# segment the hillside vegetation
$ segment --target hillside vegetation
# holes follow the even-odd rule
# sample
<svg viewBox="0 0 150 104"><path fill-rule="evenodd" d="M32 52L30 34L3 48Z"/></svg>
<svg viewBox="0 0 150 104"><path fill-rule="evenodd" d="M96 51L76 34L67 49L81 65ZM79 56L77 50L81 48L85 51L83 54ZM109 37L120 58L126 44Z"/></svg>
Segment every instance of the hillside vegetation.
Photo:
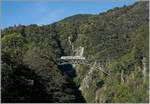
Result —
<svg viewBox="0 0 150 104"><path fill-rule="evenodd" d="M93 102L102 103L148 103L149 99L148 91L149 79L148 75L149 69L148 70L149 60L149 21L149 5L148 1L141 1L143 2L138 2L130 6L117 7L97 15L82 14L71 16L52 24L40 26L34 24L26 26L22 25L9 27L2 30L1 40L2 44L1 56L2 60L1 64L2 80L1 78L2 86L2 102L13 102L11 103L20 102L28 102L33 103L44 102L42 103L51 102L59 102L70 103L81 102L95 103ZM104 66L103 70L110 74L108 75L95 68L92 68L85 65L76 65L74 68L70 65L59 66L57 63L57 59L64 55L74 55L68 42L68 37L71 36L71 41L76 49L80 46L84 47L84 55L86 59L102 61Z"/></svg>

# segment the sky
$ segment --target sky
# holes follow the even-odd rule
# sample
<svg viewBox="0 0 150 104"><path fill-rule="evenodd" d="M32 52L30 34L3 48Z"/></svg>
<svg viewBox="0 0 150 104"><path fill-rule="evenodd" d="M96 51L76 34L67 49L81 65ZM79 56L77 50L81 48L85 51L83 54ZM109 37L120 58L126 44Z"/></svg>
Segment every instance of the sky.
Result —
<svg viewBox="0 0 150 104"><path fill-rule="evenodd" d="M70 16L78 14L98 14L102 12L106 11L115 7L120 7L126 5L130 5L136 2L136 0L35 0L4 0L2 1L1 2L1 17L0 15L1 28L5 28L7 27L16 25L20 24L24 25L35 24L41 25L50 24Z"/></svg>

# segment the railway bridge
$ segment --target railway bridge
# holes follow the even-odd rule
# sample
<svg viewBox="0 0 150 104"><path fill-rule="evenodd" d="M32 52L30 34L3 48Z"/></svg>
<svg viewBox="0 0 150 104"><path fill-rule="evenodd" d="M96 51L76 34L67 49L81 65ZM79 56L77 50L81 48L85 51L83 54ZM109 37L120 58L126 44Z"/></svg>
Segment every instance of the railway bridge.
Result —
<svg viewBox="0 0 150 104"><path fill-rule="evenodd" d="M75 50L74 51L74 47L70 39L70 37L68 37L69 41L69 43L71 47L72 52L76 54L72 56L61 56L57 63L59 64L57 65L63 65L67 64L78 65L76 64L86 65L92 68L95 68L101 70L103 73L108 74L108 73L103 70L104 68L104 63L101 61L97 61L89 60L84 57L83 58L84 47L81 47L81 46Z"/></svg>
<svg viewBox="0 0 150 104"><path fill-rule="evenodd" d="M85 57L81 56L62 56L58 61L58 65L64 65L69 64L76 65L81 64L79 65L84 65L88 66L92 68L95 68L103 72L103 73L107 74L109 74L102 69L104 69L104 65L102 61L94 61L85 59Z"/></svg>

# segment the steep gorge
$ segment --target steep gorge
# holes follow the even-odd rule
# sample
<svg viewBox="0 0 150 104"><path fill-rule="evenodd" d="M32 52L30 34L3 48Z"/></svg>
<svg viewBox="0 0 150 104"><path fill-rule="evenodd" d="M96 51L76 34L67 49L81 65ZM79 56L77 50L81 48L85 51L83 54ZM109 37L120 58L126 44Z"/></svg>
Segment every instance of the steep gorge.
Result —
<svg viewBox="0 0 150 104"><path fill-rule="evenodd" d="M149 3L145 1L143 2L138 2L130 6L118 7L101 14L95 15L87 15L81 14L69 17L55 23L49 25L39 26L35 25L23 26L15 26L7 28L2 31L2 101L5 102L68 102L99 102L103 103L108 102L110 103L115 102L136 102L141 103L148 102L148 56L148 36L149 28L148 24L149 20L148 13ZM58 66L57 63L57 59L65 55L73 55L73 50L81 46L84 47L84 52L83 56L93 61L97 60L103 62L105 71L111 75L109 76L94 67L89 67L85 65L77 65L74 67L70 65ZM36 83L31 85L27 82L31 80ZM25 91L21 91L22 85L25 85ZM42 95L35 97L39 92ZM21 84L18 86L13 86L17 83ZM42 89L42 92L39 90ZM39 98L43 97L43 99Z"/></svg>

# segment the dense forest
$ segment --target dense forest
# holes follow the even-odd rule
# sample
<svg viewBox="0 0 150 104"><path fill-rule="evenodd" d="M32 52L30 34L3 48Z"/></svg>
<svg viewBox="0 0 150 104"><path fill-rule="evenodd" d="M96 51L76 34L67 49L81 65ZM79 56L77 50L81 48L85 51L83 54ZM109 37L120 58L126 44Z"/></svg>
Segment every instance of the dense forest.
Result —
<svg viewBox="0 0 150 104"><path fill-rule="evenodd" d="M84 14L80 14L69 17L52 24L40 26L33 24L27 26L21 25L9 27L2 30L1 35L1 82L2 86L1 90L3 103L45 103L50 102L79 103L118 103L148 103L149 99L149 91L148 87L149 83L149 79L148 75L149 71L148 67L149 65L149 15L149 5L148 1L144 1L140 2L137 2L129 6L117 7L102 13L96 15ZM61 56L72 55L72 51L68 41L68 37L71 37L71 41L76 49L80 46L85 47L84 56L86 59L102 61L104 65L103 71L104 69L110 75L107 75L99 70L83 65L76 65L74 68L71 64L60 66L57 61Z"/></svg>

